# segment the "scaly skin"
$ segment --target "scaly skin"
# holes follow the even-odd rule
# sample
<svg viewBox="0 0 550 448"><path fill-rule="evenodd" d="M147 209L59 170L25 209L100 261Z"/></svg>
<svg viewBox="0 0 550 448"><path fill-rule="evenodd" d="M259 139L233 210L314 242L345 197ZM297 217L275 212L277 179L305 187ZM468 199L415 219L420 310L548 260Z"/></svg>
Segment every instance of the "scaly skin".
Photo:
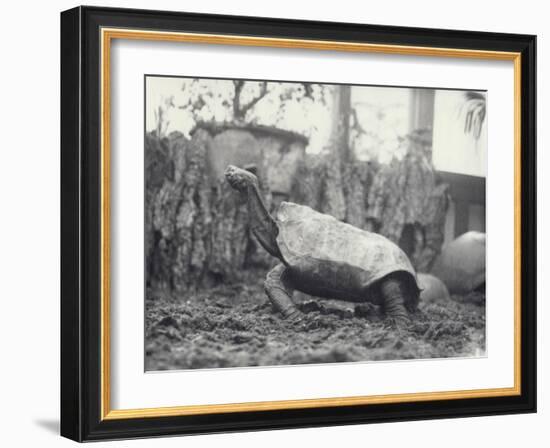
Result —
<svg viewBox="0 0 550 448"><path fill-rule="evenodd" d="M390 276L381 282L380 287L380 293L383 299L383 305L385 313L389 318L391 324L400 327L407 325L410 321L409 314L405 306L406 293L403 282Z"/></svg>
<svg viewBox="0 0 550 448"><path fill-rule="evenodd" d="M259 190L259 183L257 178L252 172L229 165L224 173L228 183L246 199L248 207L251 224L251 230L266 251L277 258L283 261L276 240L279 230L274 219L269 213L261 197Z"/></svg>

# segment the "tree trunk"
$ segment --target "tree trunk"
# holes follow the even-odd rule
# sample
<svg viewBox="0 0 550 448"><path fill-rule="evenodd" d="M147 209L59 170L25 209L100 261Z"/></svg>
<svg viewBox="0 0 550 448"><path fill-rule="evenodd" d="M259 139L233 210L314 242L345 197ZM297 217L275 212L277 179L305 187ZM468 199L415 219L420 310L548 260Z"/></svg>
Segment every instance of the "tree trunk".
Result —
<svg viewBox="0 0 550 448"><path fill-rule="evenodd" d="M345 163L349 161L353 156L350 152L349 137L351 113L351 86L347 85L339 85L333 87L332 106L332 126L330 138L331 146L338 151L341 161Z"/></svg>

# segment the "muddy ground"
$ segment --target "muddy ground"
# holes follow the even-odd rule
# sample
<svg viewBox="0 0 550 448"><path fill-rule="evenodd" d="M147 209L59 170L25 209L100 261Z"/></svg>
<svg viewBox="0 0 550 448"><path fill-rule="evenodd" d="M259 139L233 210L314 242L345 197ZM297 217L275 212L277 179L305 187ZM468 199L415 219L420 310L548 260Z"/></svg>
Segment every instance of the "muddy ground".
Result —
<svg viewBox="0 0 550 448"><path fill-rule="evenodd" d="M307 296L299 296L300 307L306 316L301 323L291 325L283 320L274 312L263 291L262 281L252 284L224 285L189 293L176 298L149 293L146 300L145 357L147 370L187 369L362 361L477 356L483 355L485 351L485 295L477 292L431 303L422 303L409 328L397 330L386 322L377 307L350 303L315 300Z"/></svg>

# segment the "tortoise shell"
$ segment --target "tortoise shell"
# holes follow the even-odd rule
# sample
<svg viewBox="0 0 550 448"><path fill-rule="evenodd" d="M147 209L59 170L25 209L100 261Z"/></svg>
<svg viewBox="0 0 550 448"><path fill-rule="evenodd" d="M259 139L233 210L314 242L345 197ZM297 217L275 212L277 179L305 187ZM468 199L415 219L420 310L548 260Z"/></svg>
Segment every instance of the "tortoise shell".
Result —
<svg viewBox="0 0 550 448"><path fill-rule="evenodd" d="M340 221L331 216L317 212L309 207L282 201L277 214L278 232L277 242L282 255L289 267L300 266L302 277L307 277L313 270L317 272L317 278L312 281L327 282L337 288L343 288L347 290L362 290L388 275L397 272L408 273L416 285L416 273L405 253L395 244L381 235L359 229L351 225Z"/></svg>

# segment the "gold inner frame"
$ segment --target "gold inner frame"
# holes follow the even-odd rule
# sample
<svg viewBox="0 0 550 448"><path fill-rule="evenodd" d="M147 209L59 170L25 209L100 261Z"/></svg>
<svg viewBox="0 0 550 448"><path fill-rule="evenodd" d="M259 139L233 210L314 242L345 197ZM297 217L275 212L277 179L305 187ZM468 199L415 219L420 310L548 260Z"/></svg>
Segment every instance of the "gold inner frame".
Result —
<svg viewBox="0 0 550 448"><path fill-rule="evenodd" d="M477 50L328 41L206 34L148 31L132 29L101 28L101 231L101 398L101 420L176 416L270 410L301 409L324 407L457 399L521 395L521 323L520 319L521 305L521 79L521 53ZM450 391L413 393L291 400L233 403L227 404L195 405L132 409L111 409L110 370L110 156L110 51L112 39L121 39L264 47L268 47L410 55L513 61L514 65L514 387Z"/></svg>

